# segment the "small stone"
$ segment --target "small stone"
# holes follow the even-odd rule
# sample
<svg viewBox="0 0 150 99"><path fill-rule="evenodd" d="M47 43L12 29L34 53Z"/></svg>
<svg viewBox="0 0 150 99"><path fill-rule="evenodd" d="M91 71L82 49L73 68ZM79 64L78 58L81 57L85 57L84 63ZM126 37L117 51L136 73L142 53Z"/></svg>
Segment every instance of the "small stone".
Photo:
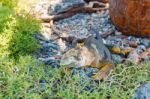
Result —
<svg viewBox="0 0 150 99"><path fill-rule="evenodd" d="M115 63L119 63L123 62L123 58L119 55L115 54L112 54L112 58L114 62Z"/></svg>
<svg viewBox="0 0 150 99"><path fill-rule="evenodd" d="M130 52L128 56L127 61L132 62L130 63L138 64L140 61L140 57L138 53L137 54L137 50L134 50Z"/></svg>
<svg viewBox="0 0 150 99"><path fill-rule="evenodd" d="M150 83L147 83L143 85L138 88L135 95L134 99L150 99Z"/></svg>
<svg viewBox="0 0 150 99"><path fill-rule="evenodd" d="M41 31L41 35L47 40L50 40L51 38L52 32L53 34L52 29L44 27L43 27Z"/></svg>
<svg viewBox="0 0 150 99"><path fill-rule="evenodd" d="M150 46L150 40L146 39L144 39L141 43L147 48L149 48Z"/></svg>
<svg viewBox="0 0 150 99"><path fill-rule="evenodd" d="M35 37L36 39L44 41L46 40L39 32Z"/></svg>
<svg viewBox="0 0 150 99"><path fill-rule="evenodd" d="M59 48L60 46L60 51L63 52L64 52L67 47L66 44L66 42L61 39L59 39L58 42Z"/></svg>
<svg viewBox="0 0 150 99"><path fill-rule="evenodd" d="M39 58L40 61L47 62L51 60L52 60L56 59L53 57L50 57L46 58Z"/></svg>
<svg viewBox="0 0 150 99"><path fill-rule="evenodd" d="M141 43L141 39L139 38L134 38L138 45L139 44Z"/></svg>
<svg viewBox="0 0 150 99"><path fill-rule="evenodd" d="M143 60L148 61L150 61L150 48L148 48L148 49L140 54L140 58Z"/></svg>
<svg viewBox="0 0 150 99"><path fill-rule="evenodd" d="M58 45L53 43L43 43L42 46L46 48L49 47L53 48L54 49L58 49Z"/></svg>
<svg viewBox="0 0 150 99"><path fill-rule="evenodd" d="M115 35L118 36L122 35L122 33L117 31L115 31Z"/></svg>
<svg viewBox="0 0 150 99"><path fill-rule="evenodd" d="M130 41L133 39L132 35L131 37L130 35L127 39Z"/></svg>
<svg viewBox="0 0 150 99"><path fill-rule="evenodd" d="M89 79L91 79L91 76L94 75L92 74L97 72L100 71L96 68L87 67L85 68L75 68L71 69L73 70L73 75L75 75L79 74L80 76L81 77Z"/></svg>
<svg viewBox="0 0 150 99"><path fill-rule="evenodd" d="M136 41L130 41L129 44L130 47L136 48L138 45Z"/></svg>
<svg viewBox="0 0 150 99"><path fill-rule="evenodd" d="M115 54L120 54L121 52L121 51L120 47L114 47L116 46L112 47L111 52Z"/></svg>
<svg viewBox="0 0 150 99"><path fill-rule="evenodd" d="M137 52L140 53L141 53L146 50L146 47L143 45L139 45L137 48Z"/></svg>

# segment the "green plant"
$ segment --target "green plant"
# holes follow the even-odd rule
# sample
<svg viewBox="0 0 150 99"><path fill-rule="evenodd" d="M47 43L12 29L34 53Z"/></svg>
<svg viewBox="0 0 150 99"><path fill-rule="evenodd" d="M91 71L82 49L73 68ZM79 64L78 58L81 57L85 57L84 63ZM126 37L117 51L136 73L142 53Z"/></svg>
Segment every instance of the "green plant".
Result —
<svg viewBox="0 0 150 99"><path fill-rule="evenodd" d="M11 53L10 55L14 56L23 55L30 54L34 52L40 47L36 39L35 40L35 35L39 30L40 27L39 26L38 22L32 18L30 17L25 18L21 17L17 17L16 27L15 27L16 29L13 36L12 35L12 39L11 42L9 46L9 51L10 49Z"/></svg>
<svg viewBox="0 0 150 99"><path fill-rule="evenodd" d="M0 90L1 96L4 98L12 98L14 99L19 98L36 97L38 96L36 88L39 86L39 82L42 76L44 76L43 73L44 72L43 65L38 61L30 56L22 56L18 59L20 60L17 62L15 60L8 58L1 58L0 61L0 87L1 85Z"/></svg>
<svg viewBox="0 0 150 99"><path fill-rule="evenodd" d="M36 39L35 38L35 34L39 31L40 27L39 22L34 19L29 15L27 17L19 16L15 14L13 9L11 9L6 6L0 6L0 22L3 24L0 24L0 56L9 56L17 58L18 55L25 55L33 53L36 49L40 47Z"/></svg>
<svg viewBox="0 0 150 99"><path fill-rule="evenodd" d="M4 6L8 6L6 7L12 8L17 6L18 0L0 0L0 3Z"/></svg>
<svg viewBox="0 0 150 99"><path fill-rule="evenodd" d="M53 98L74 99L84 99L82 98L91 99L91 98L98 99L106 99L104 98L109 97L112 99L132 99L134 95L135 91L140 84L143 84L150 81L150 63L144 63L138 66L132 65L127 67L127 66L121 64L116 67L115 72L111 74L108 80L102 83L91 81L87 79L82 80L84 79L79 76L80 75L72 75L72 72L67 70L67 69L62 67L58 69L56 68L51 68L51 66L46 66L43 64L38 60L33 57L29 56L20 56L17 63L14 59L7 58L9 57L1 58L0 59L0 97L7 98L17 98L36 99Z"/></svg>

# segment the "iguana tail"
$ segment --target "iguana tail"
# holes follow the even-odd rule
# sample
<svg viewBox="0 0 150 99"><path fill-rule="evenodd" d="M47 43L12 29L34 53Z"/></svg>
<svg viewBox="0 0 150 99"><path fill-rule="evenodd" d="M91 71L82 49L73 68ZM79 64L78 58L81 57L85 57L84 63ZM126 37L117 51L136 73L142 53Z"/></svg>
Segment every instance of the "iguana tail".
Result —
<svg viewBox="0 0 150 99"><path fill-rule="evenodd" d="M95 39L103 41L102 40L102 38L99 33L98 29L92 28L90 31L92 35L95 35Z"/></svg>

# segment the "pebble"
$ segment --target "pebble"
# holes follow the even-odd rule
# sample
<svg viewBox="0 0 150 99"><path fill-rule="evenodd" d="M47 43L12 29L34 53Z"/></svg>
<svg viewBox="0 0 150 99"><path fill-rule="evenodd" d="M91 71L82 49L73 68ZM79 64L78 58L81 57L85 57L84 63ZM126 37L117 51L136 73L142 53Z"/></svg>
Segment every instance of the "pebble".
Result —
<svg viewBox="0 0 150 99"><path fill-rule="evenodd" d="M137 64L140 62L140 57L138 53L137 54L137 50L134 50L130 52L128 56L127 60L132 63Z"/></svg>
<svg viewBox="0 0 150 99"><path fill-rule="evenodd" d="M138 47L138 43L135 41L130 41L129 44L129 46L134 48Z"/></svg>
<svg viewBox="0 0 150 99"><path fill-rule="evenodd" d="M143 45L139 45L137 48L137 53L139 53L139 54L146 50L146 47Z"/></svg>
<svg viewBox="0 0 150 99"><path fill-rule="evenodd" d="M93 68L87 67L85 68L75 68L73 69L73 73L74 75L79 74L81 78L82 77L84 78L87 77L88 78L92 76L93 74L94 73L100 71L96 68Z"/></svg>
<svg viewBox="0 0 150 99"><path fill-rule="evenodd" d="M115 35L118 36L122 35L122 33L118 31L115 31Z"/></svg>
<svg viewBox="0 0 150 99"><path fill-rule="evenodd" d="M121 63L123 61L123 57L121 57L121 56L116 54L112 54L112 58L114 63Z"/></svg>
<svg viewBox="0 0 150 99"><path fill-rule="evenodd" d="M142 43L146 48L150 48L150 40L146 39L145 38L142 42Z"/></svg>
<svg viewBox="0 0 150 99"><path fill-rule="evenodd" d="M134 99L150 99L150 83L147 83L143 85L138 88L135 95Z"/></svg>
<svg viewBox="0 0 150 99"><path fill-rule="evenodd" d="M54 49L59 49L57 45L58 44L50 43L43 43L42 46L46 48L49 47L50 47Z"/></svg>

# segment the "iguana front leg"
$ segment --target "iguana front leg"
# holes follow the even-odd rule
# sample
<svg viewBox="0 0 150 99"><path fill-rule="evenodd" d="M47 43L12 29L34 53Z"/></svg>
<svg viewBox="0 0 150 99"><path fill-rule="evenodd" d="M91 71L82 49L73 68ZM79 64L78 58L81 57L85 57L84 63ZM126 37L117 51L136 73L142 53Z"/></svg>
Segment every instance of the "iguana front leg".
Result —
<svg viewBox="0 0 150 99"><path fill-rule="evenodd" d="M92 78L95 80L102 80L106 79L110 72L114 67L114 63L109 61L104 61L106 62L100 62L97 66L98 69L99 67L100 71L93 75Z"/></svg>

